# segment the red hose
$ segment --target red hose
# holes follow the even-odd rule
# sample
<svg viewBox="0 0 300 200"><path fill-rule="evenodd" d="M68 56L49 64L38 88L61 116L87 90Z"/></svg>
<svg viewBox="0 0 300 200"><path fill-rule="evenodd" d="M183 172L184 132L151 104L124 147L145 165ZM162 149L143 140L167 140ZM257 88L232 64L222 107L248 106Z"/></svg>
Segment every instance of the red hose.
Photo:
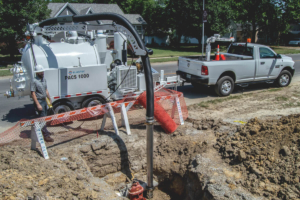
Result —
<svg viewBox="0 0 300 200"><path fill-rule="evenodd" d="M177 129L177 125L174 121L168 114L163 107L161 107L155 100L154 102L154 116L155 118L160 124L167 134L168 133L172 133ZM138 101L145 109L146 107L146 92L144 92L139 96Z"/></svg>

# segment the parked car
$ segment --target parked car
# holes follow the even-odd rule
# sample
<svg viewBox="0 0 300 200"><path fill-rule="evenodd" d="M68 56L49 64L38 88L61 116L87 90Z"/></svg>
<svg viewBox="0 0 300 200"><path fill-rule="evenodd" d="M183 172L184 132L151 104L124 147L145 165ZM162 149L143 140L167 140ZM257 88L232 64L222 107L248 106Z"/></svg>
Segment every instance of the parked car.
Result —
<svg viewBox="0 0 300 200"><path fill-rule="evenodd" d="M230 45L227 53L221 53L224 59L218 60L207 61L206 58L195 56L179 57L177 75L180 75L186 82L190 82L195 87L200 90L201 89L200 84L205 85L214 86L215 92L220 96L226 96L230 95L234 88L234 85L238 85L244 87L248 86L249 84L262 83L276 83L277 86L281 87L285 87L289 85L295 72L294 63L291 57L275 53L272 49L267 46L250 43L247 44L243 43L234 43Z"/></svg>
<svg viewBox="0 0 300 200"><path fill-rule="evenodd" d="M296 46L300 46L300 38L296 38L292 40L289 42L289 45Z"/></svg>

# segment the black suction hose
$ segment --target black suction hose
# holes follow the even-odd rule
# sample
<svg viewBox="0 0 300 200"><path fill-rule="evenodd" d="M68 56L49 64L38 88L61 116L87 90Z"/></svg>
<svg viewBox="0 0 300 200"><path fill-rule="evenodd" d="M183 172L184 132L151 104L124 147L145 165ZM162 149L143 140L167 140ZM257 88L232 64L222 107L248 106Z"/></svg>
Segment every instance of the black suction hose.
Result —
<svg viewBox="0 0 300 200"><path fill-rule="evenodd" d="M153 188L153 133L154 111L154 96L153 81L151 67L148 55L148 52L142 40L137 32L130 22L124 17L118 14L112 13L102 13L100 14L79 15L71 17L72 16L63 16L55 18L48 19L41 22L38 26L43 27L49 25L60 23L75 22L80 22L100 20L112 20L128 29L134 36L139 46L145 51L146 51L146 55L141 57L144 67L146 87L146 95L147 99L146 110L147 132L147 170L148 194L148 198L152 198L153 192L152 194Z"/></svg>

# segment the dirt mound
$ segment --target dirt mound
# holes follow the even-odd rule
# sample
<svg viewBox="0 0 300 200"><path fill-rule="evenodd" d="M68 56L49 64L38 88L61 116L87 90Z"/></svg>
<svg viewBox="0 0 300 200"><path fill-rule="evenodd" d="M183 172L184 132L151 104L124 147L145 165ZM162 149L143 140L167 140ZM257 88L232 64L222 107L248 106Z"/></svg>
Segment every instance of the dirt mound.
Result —
<svg viewBox="0 0 300 200"><path fill-rule="evenodd" d="M49 150L50 160L45 160L39 152L31 151L29 148L25 148L13 146L6 146L1 147L0 156L0 195L1 199L74 199L100 199L104 198L109 199L116 199L117 195L112 191L104 181L95 177L89 172L88 167L79 156L69 151L65 151L68 156L64 155L59 155L60 153Z"/></svg>
<svg viewBox="0 0 300 200"><path fill-rule="evenodd" d="M214 146L225 160L228 163L245 176L245 181L239 183L254 194L266 197L270 199L295 199L300 197L300 185L299 181L300 171L300 123L300 115L292 115L283 117L278 120L260 120L256 118L251 120L246 124L239 127L236 133L232 134L217 133L217 142Z"/></svg>

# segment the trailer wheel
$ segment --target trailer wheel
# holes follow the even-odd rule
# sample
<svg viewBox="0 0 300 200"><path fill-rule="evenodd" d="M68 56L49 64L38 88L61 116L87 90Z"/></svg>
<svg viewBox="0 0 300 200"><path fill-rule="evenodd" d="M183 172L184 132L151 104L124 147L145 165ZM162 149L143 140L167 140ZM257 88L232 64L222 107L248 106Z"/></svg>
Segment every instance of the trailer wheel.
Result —
<svg viewBox="0 0 300 200"><path fill-rule="evenodd" d="M49 109L48 111L48 115L58 114L61 113L68 112L74 110L74 107L71 102L67 101L58 101L53 104L53 109Z"/></svg>
<svg viewBox="0 0 300 200"><path fill-rule="evenodd" d="M83 107L91 107L104 104L106 103L104 99L102 97L98 96L92 96L94 97L87 98L87 99L83 101L82 106Z"/></svg>
<svg viewBox="0 0 300 200"><path fill-rule="evenodd" d="M289 71L285 70L283 70L280 74L275 82L278 87L285 87L289 85L291 81L292 77L291 73Z"/></svg>
<svg viewBox="0 0 300 200"><path fill-rule="evenodd" d="M221 78L220 78L215 86L215 91L218 96L227 96L231 94L234 88L234 83L233 79L229 76L225 76Z"/></svg>

